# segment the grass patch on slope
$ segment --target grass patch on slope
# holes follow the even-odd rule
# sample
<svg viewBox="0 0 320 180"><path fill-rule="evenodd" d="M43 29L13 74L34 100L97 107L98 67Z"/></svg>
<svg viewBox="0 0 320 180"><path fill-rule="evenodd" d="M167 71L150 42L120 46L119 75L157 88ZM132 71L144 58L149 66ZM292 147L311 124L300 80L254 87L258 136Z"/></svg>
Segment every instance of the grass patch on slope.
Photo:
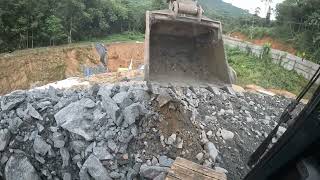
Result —
<svg viewBox="0 0 320 180"><path fill-rule="evenodd" d="M90 42L102 42L106 43L121 42L139 41L143 42L144 40L144 34L143 34L139 32L125 32L117 34L112 34L102 38L99 38L90 40Z"/></svg>
<svg viewBox="0 0 320 180"><path fill-rule="evenodd" d="M238 79L237 84L244 86L250 84L255 84L265 88L270 88L286 90L295 94L299 94L302 89L308 82L304 77L298 74L294 71L290 71L283 68L282 66L272 63L270 58L261 59L257 57L252 55L248 55L240 50L232 48L227 48L227 55L229 63L234 69L237 73Z"/></svg>

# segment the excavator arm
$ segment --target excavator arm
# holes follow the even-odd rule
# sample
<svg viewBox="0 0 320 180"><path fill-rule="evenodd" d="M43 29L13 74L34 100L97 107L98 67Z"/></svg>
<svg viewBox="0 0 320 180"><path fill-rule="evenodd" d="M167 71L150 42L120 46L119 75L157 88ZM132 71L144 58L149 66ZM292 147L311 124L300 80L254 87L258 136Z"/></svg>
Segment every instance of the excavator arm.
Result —
<svg viewBox="0 0 320 180"><path fill-rule="evenodd" d="M177 17L180 13L180 15L184 14L185 15L192 15L197 17L198 21L201 21L203 13L204 12L202 8L196 1L190 0L169 0L167 1L169 4L169 11L170 9L173 13L174 11L174 17Z"/></svg>

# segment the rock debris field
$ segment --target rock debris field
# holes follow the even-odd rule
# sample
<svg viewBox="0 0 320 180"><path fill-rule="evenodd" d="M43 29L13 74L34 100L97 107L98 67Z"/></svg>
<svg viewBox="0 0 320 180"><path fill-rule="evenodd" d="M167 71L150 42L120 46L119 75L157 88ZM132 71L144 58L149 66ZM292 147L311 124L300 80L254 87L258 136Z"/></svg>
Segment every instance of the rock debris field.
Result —
<svg viewBox="0 0 320 180"><path fill-rule="evenodd" d="M290 100L283 97L244 92L235 92L230 88L219 89L214 87L162 87L157 84L150 84L140 81L133 81L114 84L94 85L86 88L59 90L51 87L45 90L15 91L10 94L0 97L1 108L0 115L0 178L7 180L36 180L40 179L69 180L79 179L83 180L136 179L164 179L176 157L182 157L208 167L227 174L228 179L234 180L243 178L250 169L245 165L249 156L258 146L276 124L277 119ZM283 126L276 136L280 136L286 130ZM276 142L277 138L272 141Z"/></svg>

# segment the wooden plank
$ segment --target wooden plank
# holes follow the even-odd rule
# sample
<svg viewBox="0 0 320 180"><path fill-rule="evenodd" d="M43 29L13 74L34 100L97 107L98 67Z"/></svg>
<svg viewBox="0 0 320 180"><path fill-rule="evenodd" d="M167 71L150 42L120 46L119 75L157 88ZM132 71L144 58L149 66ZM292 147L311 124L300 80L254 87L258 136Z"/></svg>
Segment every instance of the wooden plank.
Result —
<svg viewBox="0 0 320 180"><path fill-rule="evenodd" d="M178 157L176 161L176 164L180 166L183 166L198 172L206 175L207 176L218 174L224 174L222 173L218 173L214 170L210 168L203 166L200 165L191 161L185 160L187 159L180 158Z"/></svg>
<svg viewBox="0 0 320 180"><path fill-rule="evenodd" d="M217 172L212 169L199 165L195 163L182 158L177 158L176 160L169 171L168 175L166 179L167 180L227 180L227 178L225 174Z"/></svg>
<svg viewBox="0 0 320 180"><path fill-rule="evenodd" d="M220 180L223 178L221 177L214 177L213 174L209 176L207 176L201 173L196 172L198 171L193 171L187 168L179 166L176 166L169 170L168 177L172 179L178 180L176 179L187 180Z"/></svg>

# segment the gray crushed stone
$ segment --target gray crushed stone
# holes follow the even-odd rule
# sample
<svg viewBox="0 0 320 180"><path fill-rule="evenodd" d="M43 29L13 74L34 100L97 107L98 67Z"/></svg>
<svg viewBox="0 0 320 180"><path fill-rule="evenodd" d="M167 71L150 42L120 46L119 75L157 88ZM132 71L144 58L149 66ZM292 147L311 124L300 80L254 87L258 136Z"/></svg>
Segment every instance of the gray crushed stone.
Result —
<svg viewBox="0 0 320 180"><path fill-rule="evenodd" d="M168 171L178 156L227 173L229 179L234 180L243 178L249 170L246 164L247 159L276 124L277 119L290 100L283 97L251 93L238 93L229 88L221 89L214 87L162 87L157 84L148 84L140 81L134 82L123 82L115 84L97 85L83 89L70 89L62 90L51 88L45 90L19 91L0 97L0 179L61 179L65 180L76 179L137 179L141 178L152 179L164 179ZM280 137L286 130L284 125L279 131L276 138Z"/></svg>

